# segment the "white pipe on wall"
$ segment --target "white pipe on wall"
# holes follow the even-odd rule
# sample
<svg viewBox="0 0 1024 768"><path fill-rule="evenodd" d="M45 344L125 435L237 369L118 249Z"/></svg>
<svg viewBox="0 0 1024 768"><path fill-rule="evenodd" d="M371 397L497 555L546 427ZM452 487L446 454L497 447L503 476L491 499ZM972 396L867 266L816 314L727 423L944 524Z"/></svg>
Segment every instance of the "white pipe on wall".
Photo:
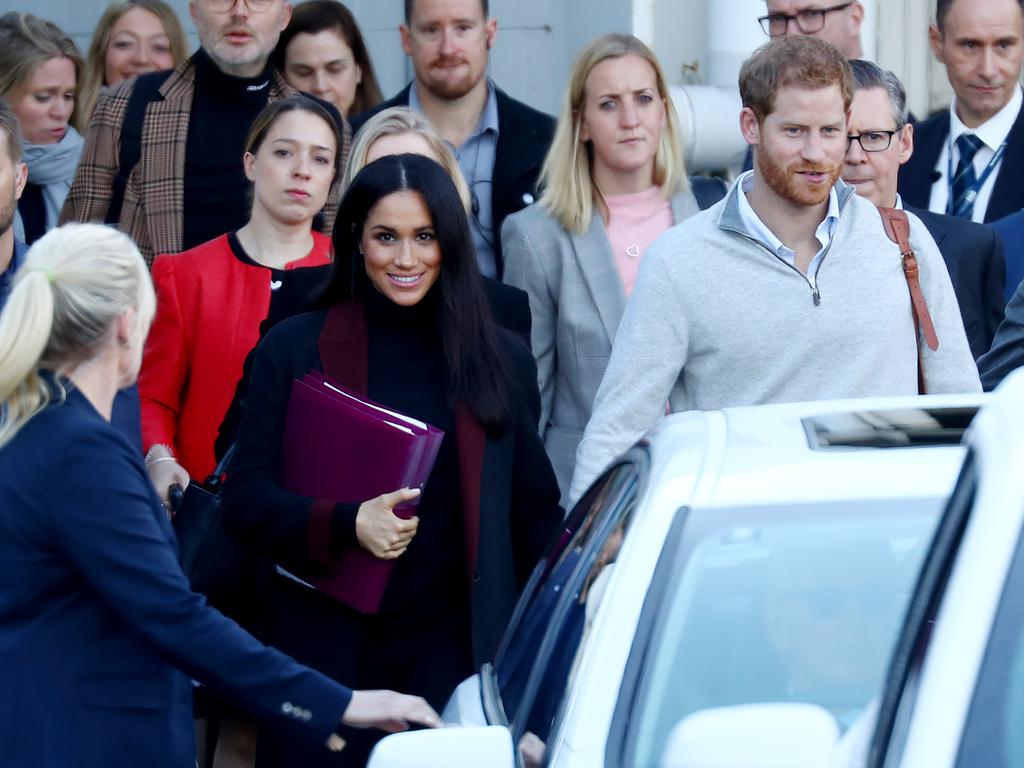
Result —
<svg viewBox="0 0 1024 768"><path fill-rule="evenodd" d="M670 94L682 127L684 151L684 160L688 172L713 172L737 168L742 165L747 148L739 127L739 116L741 105L737 90L703 85L671 86Z"/></svg>

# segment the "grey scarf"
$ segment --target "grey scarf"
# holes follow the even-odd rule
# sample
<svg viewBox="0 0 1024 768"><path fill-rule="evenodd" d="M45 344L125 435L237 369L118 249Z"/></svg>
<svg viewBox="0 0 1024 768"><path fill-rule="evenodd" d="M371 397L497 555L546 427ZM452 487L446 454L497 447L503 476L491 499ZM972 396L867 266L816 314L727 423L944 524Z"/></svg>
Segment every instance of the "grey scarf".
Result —
<svg viewBox="0 0 1024 768"><path fill-rule="evenodd" d="M46 230L56 226L62 207L71 185L84 144L83 138L70 126L59 143L45 145L22 143L23 159L28 167L28 182L42 187L46 213ZM24 228L20 215L16 213L14 224L15 237L20 240L24 240Z"/></svg>

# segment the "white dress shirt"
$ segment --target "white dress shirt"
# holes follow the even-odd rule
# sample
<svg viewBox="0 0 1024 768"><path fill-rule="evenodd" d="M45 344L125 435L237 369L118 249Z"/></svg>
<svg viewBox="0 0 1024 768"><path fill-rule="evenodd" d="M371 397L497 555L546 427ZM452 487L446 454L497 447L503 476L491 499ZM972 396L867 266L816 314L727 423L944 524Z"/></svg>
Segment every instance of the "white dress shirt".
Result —
<svg viewBox="0 0 1024 768"><path fill-rule="evenodd" d="M983 143L976 153L973 161L976 177L980 177L989 162L1009 135L1024 102L1022 91L1018 86L1008 104L987 121L973 130L964 125L957 115L955 96L950 109L950 131L939 154L935 168L938 178L932 185L928 208L934 212L945 214L949 195L949 157L952 149L952 166L954 174L959 162L959 152L955 142L964 132L973 132ZM980 189L973 208L972 221L983 223L989 201L1002 164L1001 158Z"/></svg>

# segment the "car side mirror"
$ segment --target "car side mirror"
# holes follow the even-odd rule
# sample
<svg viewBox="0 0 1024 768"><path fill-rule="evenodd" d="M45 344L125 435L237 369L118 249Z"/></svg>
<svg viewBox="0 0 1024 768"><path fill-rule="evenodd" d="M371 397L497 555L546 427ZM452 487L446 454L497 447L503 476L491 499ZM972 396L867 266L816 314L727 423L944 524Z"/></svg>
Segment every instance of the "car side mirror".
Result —
<svg viewBox="0 0 1024 768"><path fill-rule="evenodd" d="M717 708L698 711L684 718L671 730L660 764L661 768L828 768L840 737L839 723L828 711L816 705L797 703L768 703Z"/></svg>
<svg viewBox="0 0 1024 768"><path fill-rule="evenodd" d="M461 727L454 726L435 729L419 730L390 735L378 743L371 754L367 768L478 768L483 765L492 768L514 768L514 753L510 730L501 726Z"/></svg>

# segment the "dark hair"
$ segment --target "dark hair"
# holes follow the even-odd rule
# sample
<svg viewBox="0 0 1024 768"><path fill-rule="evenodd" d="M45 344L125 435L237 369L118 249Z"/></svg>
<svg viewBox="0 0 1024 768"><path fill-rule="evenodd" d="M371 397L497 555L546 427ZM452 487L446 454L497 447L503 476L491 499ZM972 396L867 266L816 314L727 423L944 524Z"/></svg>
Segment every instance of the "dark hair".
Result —
<svg viewBox="0 0 1024 768"><path fill-rule="evenodd" d="M410 23L414 4L414 0L404 0L404 15L405 23L408 27ZM489 0L479 0L485 20L489 17Z"/></svg>
<svg viewBox="0 0 1024 768"><path fill-rule="evenodd" d="M7 152L12 163L19 163L22 158L22 136L17 118L6 99L0 98L0 133L5 136Z"/></svg>
<svg viewBox="0 0 1024 768"><path fill-rule="evenodd" d="M334 158L334 168L336 177L341 173L342 140L336 123L326 108L316 101L306 96L298 95L268 103L253 121L244 144L246 152L255 154L262 144L268 132L280 116L288 112L301 111L310 113L322 119L329 127L335 141Z"/></svg>
<svg viewBox="0 0 1024 768"><path fill-rule="evenodd" d="M936 26L940 32L944 32L945 21L955 1L956 0L937 0L936 13ZM1023 14L1024 12L1024 0L1017 0Z"/></svg>
<svg viewBox="0 0 1024 768"><path fill-rule="evenodd" d="M743 106L751 109L759 123L774 111L776 94L780 88L792 86L808 89L819 89L838 85L842 94L845 109L849 109L853 95L852 74L848 60L832 45L816 37L801 35L788 35L773 39L756 50L742 66L739 76L739 88Z"/></svg>
<svg viewBox="0 0 1024 768"><path fill-rule="evenodd" d="M429 212L442 257L439 277L431 290L438 292L439 321L442 347L448 370L448 391L454 403L464 403L488 430L498 431L509 417L507 364L498 344L497 331L483 287L466 213L453 181L438 163L420 155L402 154L383 157L369 164L356 175L341 201L333 233L335 260L331 278L320 303L326 305L357 296L369 286L365 277L365 262L360 250L363 228L372 209L383 198L396 192L409 191L419 194Z"/></svg>
<svg viewBox="0 0 1024 768"><path fill-rule="evenodd" d="M876 64L866 60L856 59L850 61L856 91L865 90L884 89L889 99L893 119L898 130L908 123L909 115L905 90L902 84L895 74L890 71L884 70Z"/></svg>
<svg viewBox="0 0 1024 768"><path fill-rule="evenodd" d="M273 60L278 71L284 75L287 47L298 34L315 34L327 30L335 31L341 36L353 53L354 62L361 70L361 82L357 85L353 101L348 111L349 115L356 115L376 107L384 100L374 70L373 65L360 30L353 15L345 5L335 0L308 0L294 6L289 24L281 34L273 55Z"/></svg>

